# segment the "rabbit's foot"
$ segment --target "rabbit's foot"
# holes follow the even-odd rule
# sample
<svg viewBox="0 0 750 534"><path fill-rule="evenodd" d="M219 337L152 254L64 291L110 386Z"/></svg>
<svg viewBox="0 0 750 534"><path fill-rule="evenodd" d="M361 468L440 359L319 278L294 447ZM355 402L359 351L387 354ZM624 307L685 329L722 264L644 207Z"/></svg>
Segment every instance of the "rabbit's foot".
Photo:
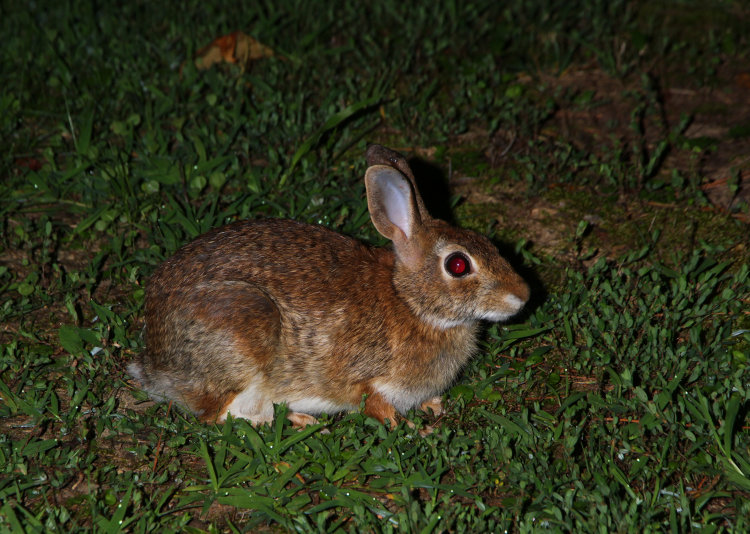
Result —
<svg viewBox="0 0 750 534"><path fill-rule="evenodd" d="M433 433L434 429L435 428L431 425L426 425L424 426L418 430L420 437L424 437Z"/></svg>
<svg viewBox="0 0 750 534"><path fill-rule="evenodd" d="M431 410L434 416L440 416L443 412L442 399L439 395L428 400L423 402L419 408L426 413L430 412L427 410Z"/></svg>
<svg viewBox="0 0 750 534"><path fill-rule="evenodd" d="M264 423L273 421L274 413L273 403L268 400L261 389L259 381L253 381L242 391L227 403L226 407L218 418L219 422L225 421L227 413L231 413L234 418L242 418L251 421L253 425L258 426Z"/></svg>
<svg viewBox="0 0 750 534"><path fill-rule="evenodd" d="M291 412L287 414L287 418L291 421L293 427L299 429L303 428L310 425L318 424L318 420L313 416L308 414L297 412Z"/></svg>
<svg viewBox="0 0 750 534"><path fill-rule="evenodd" d="M389 402L378 392L373 392L366 397L364 410L364 414L373 417L393 430L397 426L398 422L397 414L394 406ZM390 425L386 424L386 420L390 421Z"/></svg>

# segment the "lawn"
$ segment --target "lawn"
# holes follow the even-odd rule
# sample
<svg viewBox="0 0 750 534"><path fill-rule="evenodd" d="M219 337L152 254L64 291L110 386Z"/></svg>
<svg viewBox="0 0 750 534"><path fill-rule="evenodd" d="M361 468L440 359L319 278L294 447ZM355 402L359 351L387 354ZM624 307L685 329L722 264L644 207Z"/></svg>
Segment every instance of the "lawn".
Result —
<svg viewBox="0 0 750 534"><path fill-rule="evenodd" d="M400 2L147 2L105 3L39 0L22 6L0 3L0 446L0 532L74 531L307 532L747 532L750 526L750 11L742 0L651 2L616 0L544 0ZM435 431L423 437L403 420L393 431L359 412L322 417L320 425L294 430L278 405L273 424L257 427L237 418L218 425L203 423L170 405L151 403L125 368L143 348L143 303L151 272L182 245L211 228L242 218L285 217L324 225L376 245L388 245L371 224L364 195L365 150L369 142L387 145L408 155L431 213L489 236L532 286L532 299L521 317L483 329L479 352L442 399L447 411L438 418L415 411L406 418Z"/></svg>

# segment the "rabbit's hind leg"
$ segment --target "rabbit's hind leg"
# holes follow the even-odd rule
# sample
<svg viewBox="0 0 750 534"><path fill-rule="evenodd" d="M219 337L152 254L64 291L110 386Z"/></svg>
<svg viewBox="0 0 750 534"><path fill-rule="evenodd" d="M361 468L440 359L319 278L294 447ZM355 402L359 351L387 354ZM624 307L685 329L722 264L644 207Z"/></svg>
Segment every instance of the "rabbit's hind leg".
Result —
<svg viewBox="0 0 750 534"><path fill-rule="evenodd" d="M174 292L164 299L155 301L152 310L153 317L147 328L149 355L141 360L144 365L133 365L134 375L141 378L146 390L185 405L201 419L208 421L223 421L228 413L260 423L271 420L273 416L272 398L266 390L267 375L275 360L280 333L280 314L274 302L261 290L251 283L239 281L214 281L193 286L189 291Z"/></svg>
<svg viewBox="0 0 750 534"><path fill-rule="evenodd" d="M274 414L274 409L271 395L262 391L262 385L257 383L252 383L231 401L218 420L224 421L228 412L234 417L239 417L249 420L255 425L259 425L273 420ZM304 428L305 426L317 424L318 420L312 415L301 412L289 411L287 417L295 428Z"/></svg>
<svg viewBox="0 0 750 534"><path fill-rule="evenodd" d="M225 420L228 412L233 416L249 420L255 425L260 425L273 420L274 412L272 398L263 390L261 377L257 377L248 384L243 391L238 394L227 404L225 408L219 416L219 421Z"/></svg>
<svg viewBox="0 0 750 534"><path fill-rule="evenodd" d="M256 424L273 421L273 402L280 402L274 396L273 388L267 383L277 357L281 327L281 314L272 299L263 291L253 284L239 281L226 281L222 283L199 288L202 306L197 310L202 320L223 331L232 339L231 350L220 356L216 354L210 361L218 363L225 381L235 384L232 397L227 397L218 419L225 420L227 413L249 420Z"/></svg>

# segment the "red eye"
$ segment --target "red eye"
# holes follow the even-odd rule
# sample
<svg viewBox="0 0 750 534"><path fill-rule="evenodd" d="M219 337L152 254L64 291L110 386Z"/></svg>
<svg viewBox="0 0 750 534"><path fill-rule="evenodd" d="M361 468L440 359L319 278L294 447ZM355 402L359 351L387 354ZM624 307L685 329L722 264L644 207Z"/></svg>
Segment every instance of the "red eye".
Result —
<svg viewBox="0 0 750 534"><path fill-rule="evenodd" d="M454 253L447 257L445 264L445 268L450 275L454 277L462 277L470 272L470 263L468 258L464 254L458 253Z"/></svg>

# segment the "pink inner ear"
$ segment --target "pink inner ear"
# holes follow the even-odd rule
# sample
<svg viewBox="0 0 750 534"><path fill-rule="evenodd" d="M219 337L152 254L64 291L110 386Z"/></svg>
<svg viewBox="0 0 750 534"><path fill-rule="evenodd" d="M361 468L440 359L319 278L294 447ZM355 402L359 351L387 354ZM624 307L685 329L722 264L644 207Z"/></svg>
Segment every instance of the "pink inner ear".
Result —
<svg viewBox="0 0 750 534"><path fill-rule="evenodd" d="M410 203L411 193L408 183L395 170L392 176L383 176L382 189L384 205L387 218L402 231L407 239L411 238L412 230L411 209Z"/></svg>

